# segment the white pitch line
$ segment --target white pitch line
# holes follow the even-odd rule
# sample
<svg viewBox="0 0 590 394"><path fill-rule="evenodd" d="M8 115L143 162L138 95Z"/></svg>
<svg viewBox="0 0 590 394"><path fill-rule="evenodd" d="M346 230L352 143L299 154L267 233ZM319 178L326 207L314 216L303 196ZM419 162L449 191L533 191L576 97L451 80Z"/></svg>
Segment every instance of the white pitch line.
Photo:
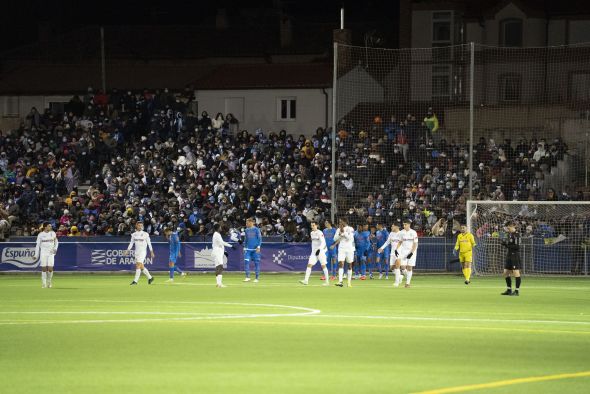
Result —
<svg viewBox="0 0 590 394"><path fill-rule="evenodd" d="M362 319L391 320L428 321L466 322L503 323L543 324L561 324L568 325L566 324L581 325L590 325L590 321L569 321L547 320L529 320L525 319L521 320L517 319L479 319L469 318L435 317L405 316L381 316L359 315L340 315L318 314L313 317L334 318L342 318L351 319L355 318Z"/></svg>
<svg viewBox="0 0 590 394"><path fill-rule="evenodd" d="M127 312L121 311L113 312L97 311L99 312L85 311L80 312L68 311L64 312L54 311L37 312L35 311L23 311L25 312L14 311L0 312L6 314L38 314L43 313L59 315L76 314L137 314L144 315L148 314L159 315L187 315L192 317L143 318L142 319L84 320L56 320L20 321L16 320L10 321L4 321L0 320L0 325L27 325L50 324L77 324L126 323L149 322L193 321L202 320L229 319L241 319L267 317L300 317L313 315L321 313L321 310L297 306L272 304L256 304L248 303L184 301L174 302L167 302L149 302L159 304L200 304L263 307L278 309L292 309L300 312L292 313L265 313L243 314L207 314L196 316L196 313L184 312ZM147 303L149 301L93 300L52 300L55 301L73 301L105 303L117 302L122 303Z"/></svg>

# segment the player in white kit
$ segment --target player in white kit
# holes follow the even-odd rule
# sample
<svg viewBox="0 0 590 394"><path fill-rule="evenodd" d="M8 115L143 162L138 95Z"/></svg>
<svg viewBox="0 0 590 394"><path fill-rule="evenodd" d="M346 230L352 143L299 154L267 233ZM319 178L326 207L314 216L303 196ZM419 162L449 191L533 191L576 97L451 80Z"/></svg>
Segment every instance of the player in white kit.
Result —
<svg viewBox="0 0 590 394"><path fill-rule="evenodd" d="M399 224L398 222L394 222L391 227L391 231L386 242L382 245L378 251L380 253L389 245L391 244L391 249L394 253L390 253L389 270L394 266L395 280L393 286L398 287L401 281L401 269L400 271L401 261L397 248L401 240L401 236Z"/></svg>
<svg viewBox="0 0 590 394"><path fill-rule="evenodd" d="M401 265L406 271L406 282L405 287L409 289L413 271L413 267L415 267L418 242L418 237L416 232L411 227L411 221L408 219L403 221L403 229L399 232L401 240L396 249L397 252L401 261Z"/></svg>
<svg viewBox="0 0 590 394"><path fill-rule="evenodd" d="M354 263L355 248L354 237L354 229L348 225L347 219L342 218L339 222L339 227L334 238L335 241L331 248L338 246L338 254L339 270L338 272L339 280L336 286L343 287L342 279L343 280L344 265L345 261L348 265L347 279L348 281L348 287L352 287L351 282Z"/></svg>
<svg viewBox="0 0 590 394"><path fill-rule="evenodd" d="M305 274L305 279L299 281L304 285L308 285L308 281L311 274L312 267L319 261L324 274L324 281L323 286L329 286L329 275L327 267L327 260L326 255L327 249L324 235L322 231L318 229L317 222L311 222L311 228L312 252L309 258Z"/></svg>
<svg viewBox="0 0 590 394"><path fill-rule="evenodd" d="M35 257L39 258L42 271L42 288L52 288L52 282L54 262L54 257L57 252L59 243L55 232L53 231L50 223L44 221L43 226L43 231L38 234L36 242Z"/></svg>
<svg viewBox="0 0 590 394"><path fill-rule="evenodd" d="M227 287L222 283L223 261L223 257L229 255L225 251L225 247L230 247L235 250L235 246L223 241L221 234L222 228L218 223L214 225L214 232L212 240L212 252L211 254L214 259L215 264L216 282L216 287L221 288Z"/></svg>
<svg viewBox="0 0 590 394"><path fill-rule="evenodd" d="M145 274L148 279L148 284L152 283L154 279L149 272L147 268L145 268L144 264L147 254L147 249L149 248L152 260L155 256L151 243L149 234L143 230L143 222L136 222L136 231L131 234L131 240L126 253L128 254L135 244L135 251L134 255L136 268L134 280L130 285L137 285L140 276L142 272Z"/></svg>

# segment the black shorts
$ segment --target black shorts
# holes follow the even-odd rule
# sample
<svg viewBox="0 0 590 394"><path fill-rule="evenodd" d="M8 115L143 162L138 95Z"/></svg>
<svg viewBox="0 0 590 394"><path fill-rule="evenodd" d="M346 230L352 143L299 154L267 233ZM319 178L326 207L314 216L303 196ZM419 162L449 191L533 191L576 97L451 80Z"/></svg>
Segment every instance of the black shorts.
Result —
<svg viewBox="0 0 590 394"><path fill-rule="evenodd" d="M520 270L521 268L521 264L520 255L515 253L513 255L512 253L507 255L504 268L508 270Z"/></svg>

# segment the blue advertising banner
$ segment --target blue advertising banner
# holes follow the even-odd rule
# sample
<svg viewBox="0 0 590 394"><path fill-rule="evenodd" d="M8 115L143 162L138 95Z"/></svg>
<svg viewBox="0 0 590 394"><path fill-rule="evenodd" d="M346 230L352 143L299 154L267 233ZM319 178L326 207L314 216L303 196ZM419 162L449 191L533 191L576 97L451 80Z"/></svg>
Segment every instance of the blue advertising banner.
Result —
<svg viewBox="0 0 590 394"><path fill-rule="evenodd" d="M63 238L60 242L58 252L55 258L55 270L84 271L125 271L134 269L133 251L127 254L128 241L118 238L111 241L97 241L90 239L80 241ZM274 272L304 271L311 251L310 243L299 243L267 242L262 244L261 255L261 271ZM36 270L39 265L38 257L34 255L35 244L31 242L0 242L0 271ZM442 238L421 238L418 250L418 270L444 271L450 268L447 263L453 247ZM214 261L211 255L211 242L184 242L181 248L181 255L177 260L177 265L182 269L190 271L210 271L214 269ZM168 271L169 249L167 242L156 241L152 243L156 258L147 257L145 264L148 269L156 271ZM243 252L241 245L235 244L235 249L225 248L229 255L224 260L224 268L229 271L240 271L244 269ZM313 269L320 270L319 264ZM252 262L251 269L255 269Z"/></svg>

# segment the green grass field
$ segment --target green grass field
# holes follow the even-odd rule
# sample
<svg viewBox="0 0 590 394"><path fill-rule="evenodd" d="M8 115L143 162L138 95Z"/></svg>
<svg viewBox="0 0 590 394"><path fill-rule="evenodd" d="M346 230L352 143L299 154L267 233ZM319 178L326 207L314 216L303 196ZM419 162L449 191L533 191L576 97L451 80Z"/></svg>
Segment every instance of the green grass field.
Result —
<svg viewBox="0 0 590 394"><path fill-rule="evenodd" d="M315 271L309 287L298 284L301 275L265 275L259 283L242 283L239 275L225 275L226 289L215 289L213 275L193 275L172 285L165 284L166 275L159 275L150 287L143 276L139 286L128 286L132 276L68 275L55 273L53 289L41 289L39 275L0 275L0 380L2 393L145 393L160 392L183 393L413 393L420 392L443 393L466 392L491 393L590 393L590 280L563 278L524 278L521 297L500 297L504 282L501 278L475 278L470 286L465 286L460 277L415 275L411 289L393 288L391 280L354 281L352 288L323 287Z"/></svg>

